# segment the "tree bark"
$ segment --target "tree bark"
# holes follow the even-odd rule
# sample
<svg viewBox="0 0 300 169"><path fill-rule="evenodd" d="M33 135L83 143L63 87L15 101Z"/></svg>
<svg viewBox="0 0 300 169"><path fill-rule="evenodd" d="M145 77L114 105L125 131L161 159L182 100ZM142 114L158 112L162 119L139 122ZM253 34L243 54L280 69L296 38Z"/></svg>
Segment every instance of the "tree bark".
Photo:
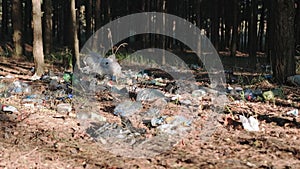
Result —
<svg viewBox="0 0 300 169"><path fill-rule="evenodd" d="M212 42L214 46L217 51L219 50L219 25L218 8L218 0L214 0L214 3L212 3L213 7L211 8L213 8L212 19Z"/></svg>
<svg viewBox="0 0 300 169"><path fill-rule="evenodd" d="M265 32L264 33L265 27L265 6L264 2L262 2L262 6L260 18L259 25L258 43L259 51L264 51L264 39L263 41L264 37L263 39Z"/></svg>
<svg viewBox="0 0 300 169"><path fill-rule="evenodd" d="M43 24L44 36L44 51L46 55L50 54L50 53L52 49L52 0L44 0L43 4L44 12Z"/></svg>
<svg viewBox="0 0 300 169"><path fill-rule="evenodd" d="M22 40L22 4L21 0L13 0L12 9L12 14L13 32L13 37L14 49L14 53L13 57L15 58L19 58L21 57L23 53Z"/></svg>
<svg viewBox="0 0 300 169"><path fill-rule="evenodd" d="M2 28L1 33L2 31L1 38L5 40L6 40L6 36L5 36L8 32L8 19L9 21L8 15L9 11L8 6L8 4L6 0L2 1L2 18L1 25L2 23L1 30Z"/></svg>
<svg viewBox="0 0 300 169"><path fill-rule="evenodd" d="M274 29L273 29L275 25L274 24L274 18L275 20L274 14L274 10L273 3L272 5L273 0L268 0L266 1L267 15L267 24L266 37L266 41L265 48L267 56L267 60L271 63L271 58L273 42L274 42L273 37L274 33Z"/></svg>
<svg viewBox="0 0 300 169"><path fill-rule="evenodd" d="M79 43L77 31L77 20L76 15L75 0L70 0L70 4L71 18L72 37L71 46L72 44L72 48L73 65L73 69L75 66L75 62L77 66L79 68L80 68L79 51Z"/></svg>
<svg viewBox="0 0 300 169"><path fill-rule="evenodd" d="M288 76L294 75L296 71L294 52L295 46L294 20L295 16L295 5L293 0L276 0L273 2L274 8L274 36L273 34L275 44L273 43L271 55L273 74L276 81L281 84L285 83Z"/></svg>
<svg viewBox="0 0 300 169"><path fill-rule="evenodd" d="M42 75L44 72L44 57L43 48L42 29L42 23L41 16L42 18L41 5L41 0L32 0L33 19L33 53L35 64L36 72L34 73L38 76L42 76Z"/></svg>
<svg viewBox="0 0 300 169"><path fill-rule="evenodd" d="M250 11L250 15L249 20L250 18L249 27L248 45L249 58L249 62L250 62L249 66L253 68L255 68L256 64L256 60L257 44L257 13L258 7L257 0L252 0L251 3Z"/></svg>
<svg viewBox="0 0 300 169"><path fill-rule="evenodd" d="M230 47L231 51L231 56L235 57L236 55L237 47L238 27L238 11L239 13L238 9L239 5L238 7L238 2L237 0L233 0L233 26L232 33L231 48Z"/></svg>
<svg viewBox="0 0 300 169"><path fill-rule="evenodd" d="M101 26L101 0L96 0L95 11L95 26L96 32Z"/></svg>
<svg viewBox="0 0 300 169"><path fill-rule="evenodd" d="M64 46L66 46L70 48L72 48L73 33L72 30L72 17L71 4L72 0L67 0L67 2L63 4L62 3L63 9L63 22L60 24L63 24L63 30L60 31L64 31L64 36L63 34L64 40Z"/></svg>
<svg viewBox="0 0 300 169"><path fill-rule="evenodd" d="M94 1L90 0L86 0L85 3L86 10L85 8L86 14L86 39L90 39L89 38L92 34L92 2ZM97 12L96 15L97 17Z"/></svg>
<svg viewBox="0 0 300 169"><path fill-rule="evenodd" d="M31 0L25 0L24 14L23 21L24 19L23 26L23 42L26 43L31 43L32 41L32 22L31 24L32 20L32 7Z"/></svg>
<svg viewBox="0 0 300 169"><path fill-rule="evenodd" d="M296 36L295 35L296 39L296 44L298 47L299 50L300 48L300 0L298 0L297 3L297 8L295 20L295 24L296 24L295 28Z"/></svg>

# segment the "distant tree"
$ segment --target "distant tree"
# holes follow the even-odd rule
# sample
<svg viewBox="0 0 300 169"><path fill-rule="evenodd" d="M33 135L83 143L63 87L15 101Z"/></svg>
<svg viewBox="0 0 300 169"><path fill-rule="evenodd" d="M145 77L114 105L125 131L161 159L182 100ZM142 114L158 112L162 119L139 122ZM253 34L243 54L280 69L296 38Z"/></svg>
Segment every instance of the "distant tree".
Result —
<svg viewBox="0 0 300 169"><path fill-rule="evenodd" d="M42 21L41 16L42 18L41 5L41 0L32 0L33 19L32 24L33 22L33 53L36 71L35 74L35 76L40 77L44 72L44 58L43 47L42 28Z"/></svg>
<svg viewBox="0 0 300 169"><path fill-rule="evenodd" d="M22 40L22 4L21 0L13 0L12 9L12 18L13 30L13 34L14 52L13 57L15 58L19 58L21 57L23 53Z"/></svg>
<svg viewBox="0 0 300 169"><path fill-rule="evenodd" d="M26 43L31 43L33 41L32 36L32 0L24 0L24 14L23 19L24 17L23 22L23 42ZM24 50L26 50L25 48Z"/></svg>
<svg viewBox="0 0 300 169"><path fill-rule="evenodd" d="M96 0L95 9L95 30L97 31L101 26L101 0Z"/></svg>
<svg viewBox="0 0 300 169"><path fill-rule="evenodd" d="M43 26L44 48L44 52L46 55L50 54L52 47L52 14L53 16L52 7L52 0L44 0L43 3L44 16L43 19Z"/></svg>
<svg viewBox="0 0 300 169"><path fill-rule="evenodd" d="M74 66L75 62L79 69L80 68L79 53L79 43L77 29L77 24L76 9L75 0L70 0L70 4L71 22L71 28L72 36L71 45L73 60L73 67Z"/></svg>
<svg viewBox="0 0 300 169"><path fill-rule="evenodd" d="M237 46L238 30L238 19L239 7L238 0L233 0L233 5L232 3L233 10L232 8L233 12L233 25L232 34L231 49L230 47L231 51L231 56L235 57L236 56Z"/></svg>
<svg viewBox="0 0 300 169"><path fill-rule="evenodd" d="M293 0L275 0L271 3L274 7L274 14L273 12L274 20L274 33L273 38L274 42L272 46L271 56L272 66L274 77L277 82L281 84L286 82L286 78L289 76L294 75L296 70L295 65L295 56L294 58L295 50L295 36L294 27L295 9L295 5Z"/></svg>
<svg viewBox="0 0 300 169"><path fill-rule="evenodd" d="M1 29L2 29L1 31L2 35L0 35L0 36L2 39L3 40L7 38L7 37L4 36L8 33L8 25L9 19L8 15L9 11L9 7L8 2L10 1L4 0L2 2L2 12Z"/></svg>
<svg viewBox="0 0 300 169"><path fill-rule="evenodd" d="M90 0L86 0L85 3L86 20L86 39L90 38L90 37L92 34L92 19L93 21L92 12L93 8L92 7L92 2L94 1Z"/></svg>
<svg viewBox="0 0 300 169"><path fill-rule="evenodd" d="M264 40L265 26L265 1L262 1L261 4L262 6L260 10L261 11L260 14L259 24L258 39L258 50L260 51L264 51L264 42L263 38Z"/></svg>
<svg viewBox="0 0 300 169"><path fill-rule="evenodd" d="M250 65L248 65L254 68L256 64L256 60L257 44L257 21L258 5L257 0L252 0L251 3L249 14L249 27L248 44L248 48Z"/></svg>
<svg viewBox="0 0 300 169"><path fill-rule="evenodd" d="M299 47L298 49L300 49L300 5L300 0L298 0L296 5L297 7L296 15L295 20L295 25L296 23L295 29L296 27L295 33L296 31L296 37L295 35L296 39L296 45L298 45Z"/></svg>

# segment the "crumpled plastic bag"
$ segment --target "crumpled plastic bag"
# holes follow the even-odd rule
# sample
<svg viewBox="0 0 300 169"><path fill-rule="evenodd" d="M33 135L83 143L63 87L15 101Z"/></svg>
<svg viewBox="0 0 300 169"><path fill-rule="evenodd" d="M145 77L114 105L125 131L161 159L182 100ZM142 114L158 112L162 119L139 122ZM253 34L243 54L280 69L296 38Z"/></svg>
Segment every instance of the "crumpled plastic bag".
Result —
<svg viewBox="0 0 300 169"><path fill-rule="evenodd" d="M259 131L259 123L257 119L256 119L252 116L251 116L248 118L242 115L239 116L239 117L244 129L248 131Z"/></svg>

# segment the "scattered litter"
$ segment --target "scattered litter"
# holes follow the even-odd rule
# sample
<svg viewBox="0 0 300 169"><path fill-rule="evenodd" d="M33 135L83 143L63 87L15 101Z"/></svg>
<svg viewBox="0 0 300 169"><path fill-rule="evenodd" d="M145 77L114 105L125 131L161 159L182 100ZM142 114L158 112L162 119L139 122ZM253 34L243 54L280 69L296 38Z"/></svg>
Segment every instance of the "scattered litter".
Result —
<svg viewBox="0 0 300 169"><path fill-rule="evenodd" d="M71 112L72 108L71 104L65 103L61 103L57 105L57 112L60 113L66 113Z"/></svg>
<svg viewBox="0 0 300 169"><path fill-rule="evenodd" d="M137 95L137 101L150 101L148 102L155 101L157 99L164 98L165 96L161 91L154 89L144 89L140 91L139 91Z"/></svg>
<svg viewBox="0 0 300 169"><path fill-rule="evenodd" d="M244 92L244 98L249 101L257 99L256 98L256 96L254 94L252 90L248 89L247 88Z"/></svg>
<svg viewBox="0 0 300 169"><path fill-rule="evenodd" d="M244 91L243 90L243 88L241 87L235 87L234 90L239 93L240 92Z"/></svg>
<svg viewBox="0 0 300 169"><path fill-rule="evenodd" d="M79 112L75 114L77 115L76 116L78 120L87 120L91 118L91 114L87 112Z"/></svg>
<svg viewBox="0 0 300 169"><path fill-rule="evenodd" d="M85 73L96 73L102 76L108 75L112 77L113 76L119 76L122 74L121 69L121 67L117 61L115 57L115 55L111 55L107 58L102 57L100 54L93 52L91 52L83 58L83 61L86 67L82 68L81 71Z"/></svg>
<svg viewBox="0 0 300 169"><path fill-rule="evenodd" d="M8 105L4 105L0 104L0 110L4 112L9 112L14 113L18 112L18 109L16 107Z"/></svg>
<svg viewBox="0 0 300 169"><path fill-rule="evenodd" d="M300 75L293 75L295 76L291 76L287 78L287 82L288 82L296 86L300 86Z"/></svg>
<svg viewBox="0 0 300 169"><path fill-rule="evenodd" d="M126 116L130 116L140 111L143 107L142 103L140 102L127 101L123 102L119 104L115 107L114 112L115 115Z"/></svg>
<svg viewBox="0 0 300 169"><path fill-rule="evenodd" d="M188 130L192 129L189 127L191 124L191 120L188 119L182 116L170 116L172 117L167 117L164 119L166 124L163 124L157 127L157 128L160 133L164 133L174 135L180 135L185 134Z"/></svg>
<svg viewBox="0 0 300 169"><path fill-rule="evenodd" d="M151 124L154 128L155 127L163 124L166 118L166 116L161 116L163 117L153 118L151 120Z"/></svg>
<svg viewBox="0 0 300 169"><path fill-rule="evenodd" d="M185 105L192 105L192 101L190 100L183 100L179 102L182 104Z"/></svg>
<svg viewBox="0 0 300 169"><path fill-rule="evenodd" d="M106 118L96 113L92 112L91 115L91 117L89 117L93 120L97 120L96 121L102 122L106 121Z"/></svg>
<svg viewBox="0 0 300 169"><path fill-rule="evenodd" d="M242 124L245 130L250 131L259 131L259 124L258 120L253 117L254 116L251 116L248 118L242 115L239 115L240 121Z"/></svg>
<svg viewBox="0 0 300 169"><path fill-rule="evenodd" d="M272 91L267 91L262 94L264 99L264 100L269 101L273 101L275 99L274 94Z"/></svg>
<svg viewBox="0 0 300 169"><path fill-rule="evenodd" d="M294 116L294 117L298 117L298 109L294 109L292 110L288 112L287 111L287 115Z"/></svg>
<svg viewBox="0 0 300 169"><path fill-rule="evenodd" d="M70 82L72 79L72 75L69 73L64 73L63 78L64 81L66 82Z"/></svg>
<svg viewBox="0 0 300 169"><path fill-rule="evenodd" d="M5 78L7 79L11 79L16 78L12 75L6 75Z"/></svg>
<svg viewBox="0 0 300 169"><path fill-rule="evenodd" d="M192 92L192 96L195 97L201 97L206 95L208 93L203 89L197 89L199 90L195 90Z"/></svg>

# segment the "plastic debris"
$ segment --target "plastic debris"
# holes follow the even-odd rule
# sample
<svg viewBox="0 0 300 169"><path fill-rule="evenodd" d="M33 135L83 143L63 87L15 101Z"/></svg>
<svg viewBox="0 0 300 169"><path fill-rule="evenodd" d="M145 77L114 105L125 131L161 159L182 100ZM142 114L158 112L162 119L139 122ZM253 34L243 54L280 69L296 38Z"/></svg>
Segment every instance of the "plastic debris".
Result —
<svg viewBox="0 0 300 169"><path fill-rule="evenodd" d="M150 101L148 102L155 101L157 99L164 98L165 96L161 91L154 89L144 89L140 91L139 91L137 95L137 101Z"/></svg>
<svg viewBox="0 0 300 169"><path fill-rule="evenodd" d="M128 96L128 94L129 92L125 86L119 86L115 85L111 87L111 92L114 93L125 96L129 97Z"/></svg>
<svg viewBox="0 0 300 169"><path fill-rule="evenodd" d="M295 110L292 110L288 112L287 111L287 115L294 116L294 117L298 117L298 109L293 109Z"/></svg>
<svg viewBox="0 0 300 169"><path fill-rule="evenodd" d="M182 116L170 116L172 117L167 117L164 119L165 123L157 127L157 128L160 133L164 133L172 135L179 135L184 134L190 129L189 127L191 124L191 120L188 119ZM158 120L157 122L159 122ZM152 121L151 122L152 124Z"/></svg>
<svg viewBox="0 0 300 169"><path fill-rule="evenodd" d="M0 110L4 112L9 112L13 113L18 112L18 109L17 108L13 106L5 105L0 104Z"/></svg>
<svg viewBox="0 0 300 169"><path fill-rule="evenodd" d="M166 118L166 116L161 116L163 117L153 118L151 120L151 124L154 128L155 127L163 124Z"/></svg>
<svg viewBox="0 0 300 169"><path fill-rule="evenodd" d="M264 78L268 80L272 79L274 77L271 75L264 75Z"/></svg>
<svg viewBox="0 0 300 169"><path fill-rule="evenodd" d="M22 98L22 102L21 100L22 104L30 103L34 103L41 104L43 103L43 100L38 98L39 97L27 96L29 97L25 97L23 100Z"/></svg>
<svg viewBox="0 0 300 169"><path fill-rule="evenodd" d="M183 100L179 102L182 104L185 105L192 105L192 101L190 100Z"/></svg>
<svg viewBox="0 0 300 169"><path fill-rule="evenodd" d="M282 98L284 98L284 93L282 89L281 88L277 88L277 89L270 90L273 92L274 96Z"/></svg>
<svg viewBox="0 0 300 169"><path fill-rule="evenodd" d="M116 115L125 116L129 116L134 114L140 111L143 107L142 103L140 102L127 101L123 102L116 106L116 108L114 110L114 114Z"/></svg>
<svg viewBox="0 0 300 169"><path fill-rule="evenodd" d="M63 78L65 82L70 82L72 79L72 75L69 73L64 73Z"/></svg>
<svg viewBox="0 0 300 169"><path fill-rule="evenodd" d="M12 86L10 86L8 92L15 94L28 93L32 92L31 91L31 87L27 84L20 81L14 81L12 84Z"/></svg>
<svg viewBox="0 0 300 169"><path fill-rule="evenodd" d="M96 73L102 76L106 75L113 76L119 76L122 74L121 69L122 69L115 57L115 55L111 55L107 58L102 57L101 55L97 53L91 52L91 53L84 57L83 60L84 63L86 67L82 68L81 70L86 73Z"/></svg>
<svg viewBox="0 0 300 169"><path fill-rule="evenodd" d="M243 88L241 87L235 87L234 90L239 93L240 92L244 91L243 90Z"/></svg>
<svg viewBox="0 0 300 169"><path fill-rule="evenodd" d="M300 75L293 75L295 76L291 76L287 78L287 81L292 84L296 86L300 86Z"/></svg>
<svg viewBox="0 0 300 169"><path fill-rule="evenodd" d="M76 113L76 115L77 119L82 120L87 120L91 118L91 114L87 112L80 112Z"/></svg>
<svg viewBox="0 0 300 169"><path fill-rule="evenodd" d="M271 100L273 101L275 98L274 93L271 91L267 91L263 93L263 96L264 100L268 101L272 101Z"/></svg>
<svg viewBox="0 0 300 169"><path fill-rule="evenodd" d="M160 109L156 108L150 108L146 113L145 111L145 116L150 117L157 117L159 115L160 111Z"/></svg>
<svg viewBox="0 0 300 169"><path fill-rule="evenodd" d="M192 92L192 96L195 97L201 97L206 95L208 93L203 89L197 89L199 90L195 90Z"/></svg>
<svg viewBox="0 0 300 169"><path fill-rule="evenodd" d="M249 101L257 99L256 98L256 96L252 90L248 89L247 88L244 92L244 98Z"/></svg>
<svg viewBox="0 0 300 169"><path fill-rule="evenodd" d="M259 123L257 119L256 119L252 116L251 116L248 118L242 115L240 115L239 118L240 118L240 122L241 122L245 130L250 131L259 131Z"/></svg>
<svg viewBox="0 0 300 169"><path fill-rule="evenodd" d="M72 108L71 104L65 103L61 103L57 105L57 112L60 113L66 113L71 112Z"/></svg>
<svg viewBox="0 0 300 169"><path fill-rule="evenodd" d="M102 122L106 121L106 118L96 113L92 112L91 115L90 119L91 118L93 120L94 120Z"/></svg>

